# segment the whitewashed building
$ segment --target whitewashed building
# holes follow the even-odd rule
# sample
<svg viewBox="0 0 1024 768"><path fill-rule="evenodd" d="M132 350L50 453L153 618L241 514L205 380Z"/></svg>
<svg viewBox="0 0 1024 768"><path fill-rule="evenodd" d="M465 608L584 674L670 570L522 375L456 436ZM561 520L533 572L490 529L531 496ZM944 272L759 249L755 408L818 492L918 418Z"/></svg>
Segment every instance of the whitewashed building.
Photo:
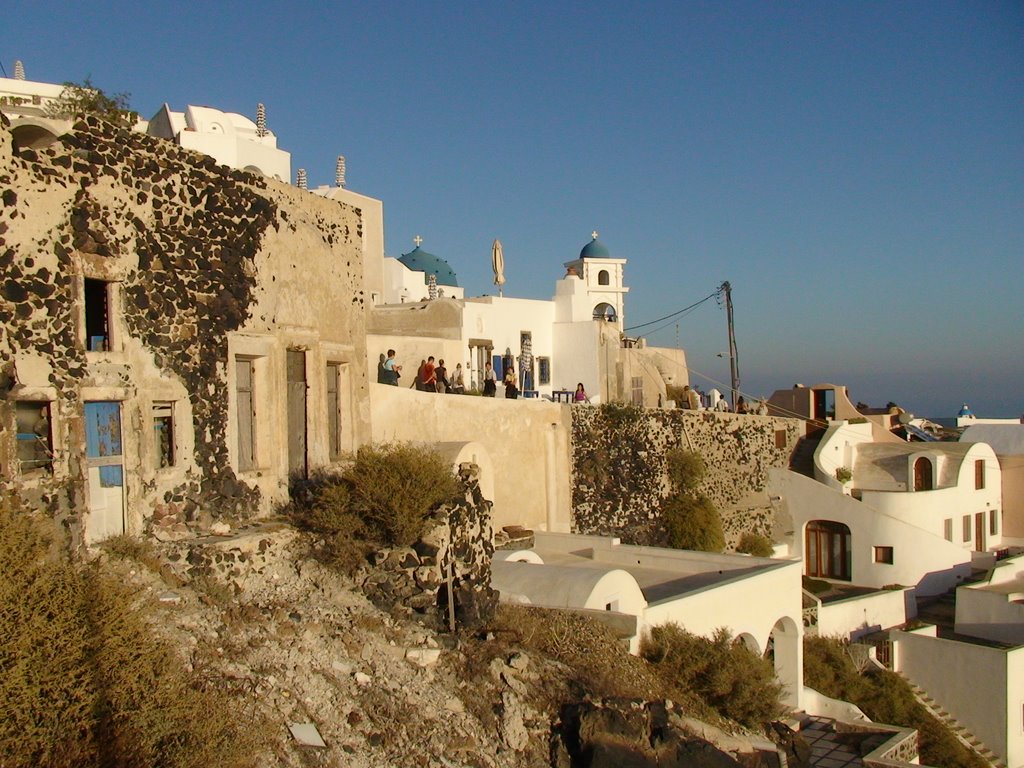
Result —
<svg viewBox="0 0 1024 768"><path fill-rule="evenodd" d="M594 612L625 632L633 652L638 651L640 640L648 628L674 623L693 634L710 637L722 626L759 656L771 648L777 677L784 686L783 702L797 710L804 704L800 564L795 561L620 544L617 538L537 532L533 549L495 553L491 580L504 602Z"/></svg>
<svg viewBox="0 0 1024 768"><path fill-rule="evenodd" d="M1002 541L1002 500L1000 466L992 449L987 444L932 443L879 442L872 437L873 424L843 421L830 424L814 455L814 480L790 471L772 471L770 490L793 521L792 551L804 559L806 575L874 587L900 585L916 587L918 594L929 595L947 591L970 573L972 561L989 562Z"/></svg>
<svg viewBox="0 0 1024 768"><path fill-rule="evenodd" d="M991 750L990 761L1013 768L1024 766L1024 557L1019 556L996 564L981 581L957 588L954 634L943 633L931 624L911 632L892 632L894 668L926 692L936 705L947 712L982 743L981 750Z"/></svg>
<svg viewBox="0 0 1024 768"><path fill-rule="evenodd" d="M290 165L290 153L278 148L276 135L266 127L265 112L262 104L258 104L256 122L238 113L224 111L210 107L189 105L181 112L172 110L166 103L145 125L146 132L151 135L171 140L183 147L207 154L221 164L288 182L291 176Z"/></svg>

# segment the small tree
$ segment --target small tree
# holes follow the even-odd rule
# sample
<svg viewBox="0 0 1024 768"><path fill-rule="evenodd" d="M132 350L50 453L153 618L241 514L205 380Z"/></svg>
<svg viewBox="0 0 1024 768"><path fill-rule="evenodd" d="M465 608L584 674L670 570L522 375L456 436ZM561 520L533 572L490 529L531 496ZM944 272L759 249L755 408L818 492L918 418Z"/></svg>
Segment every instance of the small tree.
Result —
<svg viewBox="0 0 1024 768"><path fill-rule="evenodd" d="M666 529L669 545L674 548L713 552L721 552L725 545L720 515L711 501L704 495L695 497L680 495L667 498L662 507L662 519Z"/></svg>
<svg viewBox="0 0 1024 768"><path fill-rule="evenodd" d="M666 469L669 481L675 491L693 493L705 476L707 467L704 458L699 453L685 450L679 446L666 452Z"/></svg>
<svg viewBox="0 0 1024 768"><path fill-rule="evenodd" d="M664 500L661 511L661 519L665 528L669 545L674 548L721 552L725 544L720 515L710 499L696 491L706 472L706 463L700 454L677 447L668 451L666 455L666 472L673 492Z"/></svg>
<svg viewBox="0 0 1024 768"><path fill-rule="evenodd" d="M61 95L47 105L46 113L50 117L64 119L72 119L81 114L95 115L117 125L128 128L136 122L137 114L130 109L129 102L130 96L126 93L107 94L92 84L90 77L86 77L81 84L65 82Z"/></svg>

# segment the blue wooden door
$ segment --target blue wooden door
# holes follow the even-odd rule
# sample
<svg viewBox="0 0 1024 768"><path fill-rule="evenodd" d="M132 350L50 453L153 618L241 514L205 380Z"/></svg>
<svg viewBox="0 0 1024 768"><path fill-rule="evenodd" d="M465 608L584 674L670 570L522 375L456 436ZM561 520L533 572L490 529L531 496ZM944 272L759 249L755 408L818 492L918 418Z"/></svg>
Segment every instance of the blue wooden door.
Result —
<svg viewBox="0 0 1024 768"><path fill-rule="evenodd" d="M89 495L89 517L86 527L85 537L88 544L125 533L124 517L125 496L124 489L124 465L122 441L120 403L113 401L85 402L85 422Z"/></svg>

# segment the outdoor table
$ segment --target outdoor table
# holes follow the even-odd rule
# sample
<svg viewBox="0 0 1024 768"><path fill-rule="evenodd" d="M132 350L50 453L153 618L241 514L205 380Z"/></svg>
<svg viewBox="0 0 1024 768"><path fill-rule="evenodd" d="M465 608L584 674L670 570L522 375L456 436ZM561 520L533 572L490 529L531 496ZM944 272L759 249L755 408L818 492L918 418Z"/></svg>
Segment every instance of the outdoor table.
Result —
<svg viewBox="0 0 1024 768"><path fill-rule="evenodd" d="M552 393L553 399L557 402L571 403L574 392L570 390L554 390Z"/></svg>

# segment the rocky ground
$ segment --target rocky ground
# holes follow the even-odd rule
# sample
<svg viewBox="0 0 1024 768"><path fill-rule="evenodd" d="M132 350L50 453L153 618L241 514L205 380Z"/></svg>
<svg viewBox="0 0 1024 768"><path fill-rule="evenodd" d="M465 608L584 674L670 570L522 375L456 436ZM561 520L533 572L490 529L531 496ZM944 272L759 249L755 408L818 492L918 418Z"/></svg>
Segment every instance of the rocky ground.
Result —
<svg viewBox="0 0 1024 768"><path fill-rule="evenodd" d="M308 545L299 533L281 523L264 523L238 532L186 542L167 542L127 552L105 554L106 564L139 590L139 601L152 608L153 628L173 642L194 667L209 670L211 678L223 678L241 693L238 718L262 718L269 745L261 763L276 766L336 765L357 768L387 766L509 766L579 765L569 756L587 722L636 721L629 728L619 727L609 765L737 765L729 755L701 742L664 738L671 709L635 703L624 705L629 714L609 716L602 704L573 712L551 737L558 710L552 711L551 688L567 671L557 662L511 648L488 637L434 632L412 617L389 615L370 604L353 580L338 575L308 556ZM686 762L623 762L625 753L650 748L654 743L688 755ZM717 735L720 745L749 765L757 763L750 743ZM319 737L325 746L303 745ZM693 763L696 748L703 758Z"/></svg>

